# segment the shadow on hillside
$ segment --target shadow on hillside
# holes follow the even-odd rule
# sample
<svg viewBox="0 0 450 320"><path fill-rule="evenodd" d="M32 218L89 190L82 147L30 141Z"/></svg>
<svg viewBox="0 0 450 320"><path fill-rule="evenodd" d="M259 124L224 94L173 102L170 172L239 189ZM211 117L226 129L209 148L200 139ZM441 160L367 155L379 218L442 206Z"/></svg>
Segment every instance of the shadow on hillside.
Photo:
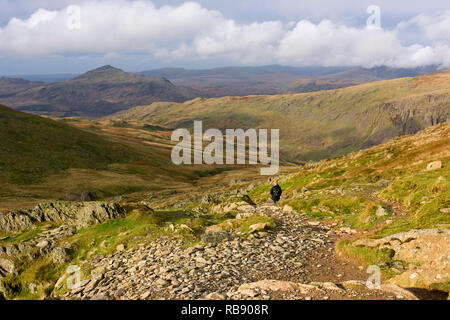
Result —
<svg viewBox="0 0 450 320"><path fill-rule="evenodd" d="M445 292L446 291L434 290L430 290L418 288L408 288L407 290L411 292L419 298L419 299L424 300L447 300L449 293Z"/></svg>

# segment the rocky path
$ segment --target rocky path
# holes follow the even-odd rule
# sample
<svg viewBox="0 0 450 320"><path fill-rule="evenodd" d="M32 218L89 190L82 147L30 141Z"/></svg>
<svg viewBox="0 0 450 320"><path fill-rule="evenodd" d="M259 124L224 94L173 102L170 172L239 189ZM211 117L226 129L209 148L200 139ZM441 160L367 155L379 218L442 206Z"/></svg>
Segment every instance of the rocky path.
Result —
<svg viewBox="0 0 450 320"><path fill-rule="evenodd" d="M71 299L307 299L402 299L411 298L406 292L395 290L370 290L359 282L347 280L365 280L368 276L355 266L336 259L334 252L334 247L337 236L332 226L319 225L307 218L269 204L264 204L256 207L256 213L272 217L278 222L275 232L265 232L253 235L248 239L237 238L216 243L185 248L181 241L162 239L142 244L126 251L120 251L111 255L98 257L90 262L92 269L92 278L82 282L82 286L60 298Z"/></svg>

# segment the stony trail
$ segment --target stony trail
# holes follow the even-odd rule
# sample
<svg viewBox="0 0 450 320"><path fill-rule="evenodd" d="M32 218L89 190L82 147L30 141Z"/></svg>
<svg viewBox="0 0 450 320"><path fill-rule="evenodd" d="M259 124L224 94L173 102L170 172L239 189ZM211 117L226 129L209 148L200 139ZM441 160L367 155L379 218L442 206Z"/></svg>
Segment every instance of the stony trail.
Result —
<svg viewBox="0 0 450 320"><path fill-rule="evenodd" d="M226 239L220 242L190 247L184 247L181 241L162 238L154 241L142 243L138 246L106 256L97 257L89 262L93 270L91 279L82 281L82 286L59 298L68 299L307 299L402 299L415 298L400 288L389 288L389 290L370 290L363 285L368 276L355 265L337 259L334 253L334 246L338 236L332 225L322 225L307 218L268 203L255 207L254 213L273 217L277 223L276 231L254 234L247 239L240 238ZM57 287L63 284L58 282Z"/></svg>

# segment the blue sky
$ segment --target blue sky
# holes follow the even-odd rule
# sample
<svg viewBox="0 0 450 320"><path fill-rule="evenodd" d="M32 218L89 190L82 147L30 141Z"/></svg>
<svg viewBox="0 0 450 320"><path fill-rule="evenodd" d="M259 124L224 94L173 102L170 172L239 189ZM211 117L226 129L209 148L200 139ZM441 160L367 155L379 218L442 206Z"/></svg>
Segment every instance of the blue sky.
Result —
<svg viewBox="0 0 450 320"><path fill-rule="evenodd" d="M345 65L368 67L382 65L397 67L412 67L435 64L450 68L450 8L448 0L408 1L365 1L307 0L302 1L234 0L165 1L133 0L84 1L70 0L0 0L0 74L79 73L106 64L111 64L129 71L137 71L168 66L194 68L205 68L230 65L258 65L277 64L303 66L308 65L340 66ZM373 25L376 20L372 19L369 27L366 20L376 12L367 13L367 8L373 4L379 8L380 26Z"/></svg>

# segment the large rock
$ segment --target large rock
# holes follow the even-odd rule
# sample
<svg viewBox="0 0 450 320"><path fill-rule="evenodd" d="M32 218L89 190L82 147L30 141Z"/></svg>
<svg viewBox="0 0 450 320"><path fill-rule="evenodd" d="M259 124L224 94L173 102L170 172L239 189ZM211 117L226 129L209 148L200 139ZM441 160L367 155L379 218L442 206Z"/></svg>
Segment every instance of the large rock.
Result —
<svg viewBox="0 0 450 320"><path fill-rule="evenodd" d="M398 296L402 296L407 299L410 300L419 300L419 298L411 292L397 285L387 283L382 283L380 286L379 290L387 293L390 294ZM350 280L341 283L341 286L346 289L350 289L351 288L356 289L360 291L367 288L367 286L366 281L358 280ZM371 289L369 290L373 290L375 289Z"/></svg>
<svg viewBox="0 0 450 320"><path fill-rule="evenodd" d="M3 258L0 258L0 274L1 276L5 276L11 274L12 274L16 271L16 267L14 262L12 260Z"/></svg>
<svg viewBox="0 0 450 320"><path fill-rule="evenodd" d="M32 250L32 246L31 246L27 244L21 244L21 243L17 245L15 244L7 244L3 246L0 246L0 254L6 254L6 256L11 257L17 257L18 255L30 252Z"/></svg>
<svg viewBox="0 0 450 320"><path fill-rule="evenodd" d="M205 229L205 233L221 232L224 231L222 227L218 225L214 225L210 226Z"/></svg>
<svg viewBox="0 0 450 320"><path fill-rule="evenodd" d="M252 212L252 213L256 211L256 210L255 206L247 204L249 203L242 201L237 203L236 202L237 206L236 210L242 212Z"/></svg>
<svg viewBox="0 0 450 320"><path fill-rule="evenodd" d="M80 229L94 224L101 223L108 220L125 216L125 210L119 204L115 203L89 202L70 203L66 202L49 203L41 204L34 208L25 210L8 212L0 215L0 231L5 232L14 232L31 229L36 223L45 222L52 222L63 223L74 227Z"/></svg>
<svg viewBox="0 0 450 320"><path fill-rule="evenodd" d="M274 225L273 224L269 222L260 222L262 223L257 223L250 226L249 228L249 232L251 233L255 232L267 230L265 229Z"/></svg>
<svg viewBox="0 0 450 320"><path fill-rule="evenodd" d="M368 247L387 248L396 251L392 259L404 261L411 264L409 270L391 279L390 283L405 287L423 288L427 289L434 287L450 282L450 230L446 229L424 229L422 230L411 230L407 232L403 232L379 239L362 239L354 242L354 245L362 245Z"/></svg>
<svg viewBox="0 0 450 320"><path fill-rule="evenodd" d="M33 210L32 214L41 222L47 221L54 222L60 222L74 226L78 229L80 229L94 224L101 223L108 220L124 216L125 210L118 204L114 203L84 202L72 204L69 204L65 202L55 202L57 203L43 204L39 205Z"/></svg>
<svg viewBox="0 0 450 320"><path fill-rule="evenodd" d="M225 296L217 292L213 292L201 298L201 300L225 300Z"/></svg>
<svg viewBox="0 0 450 320"><path fill-rule="evenodd" d="M220 232L206 232L201 236L201 240L206 243L209 243L216 244L224 240L231 240L233 237L231 233L222 231L218 231Z"/></svg>
<svg viewBox="0 0 450 320"><path fill-rule="evenodd" d="M57 247L56 249L55 247L51 253L52 259L55 264L62 264L70 260L70 257L66 248L61 247Z"/></svg>
<svg viewBox="0 0 450 320"><path fill-rule="evenodd" d="M13 257L17 256L20 252L17 245L13 244L8 244L3 247L0 247L0 253L2 252L6 254L8 256Z"/></svg>
<svg viewBox="0 0 450 320"><path fill-rule="evenodd" d="M320 290L317 286L306 284L297 283L288 281L270 280L263 280L255 282L244 284L239 287L237 291L239 293L250 295L250 293L256 289L258 290L271 291L292 292L297 291L303 294L309 294L314 291L318 291Z"/></svg>
<svg viewBox="0 0 450 320"><path fill-rule="evenodd" d="M227 213L236 209L238 205L235 203L231 203L227 205L223 208L224 213Z"/></svg>
<svg viewBox="0 0 450 320"><path fill-rule="evenodd" d="M387 212L383 207L379 206L378 207L376 211L376 216L379 217L387 216L388 214Z"/></svg>
<svg viewBox="0 0 450 320"><path fill-rule="evenodd" d="M440 161L436 161L428 163L426 170L428 171L433 170L441 169L442 167L442 162Z"/></svg>
<svg viewBox="0 0 450 320"><path fill-rule="evenodd" d="M283 207L283 211L284 213L293 214L295 213L295 211L291 206L287 205L286 205Z"/></svg>
<svg viewBox="0 0 450 320"><path fill-rule="evenodd" d="M8 233L13 232L24 230L31 229L37 220L25 212L16 211L12 211L7 213L0 213L0 231Z"/></svg>

